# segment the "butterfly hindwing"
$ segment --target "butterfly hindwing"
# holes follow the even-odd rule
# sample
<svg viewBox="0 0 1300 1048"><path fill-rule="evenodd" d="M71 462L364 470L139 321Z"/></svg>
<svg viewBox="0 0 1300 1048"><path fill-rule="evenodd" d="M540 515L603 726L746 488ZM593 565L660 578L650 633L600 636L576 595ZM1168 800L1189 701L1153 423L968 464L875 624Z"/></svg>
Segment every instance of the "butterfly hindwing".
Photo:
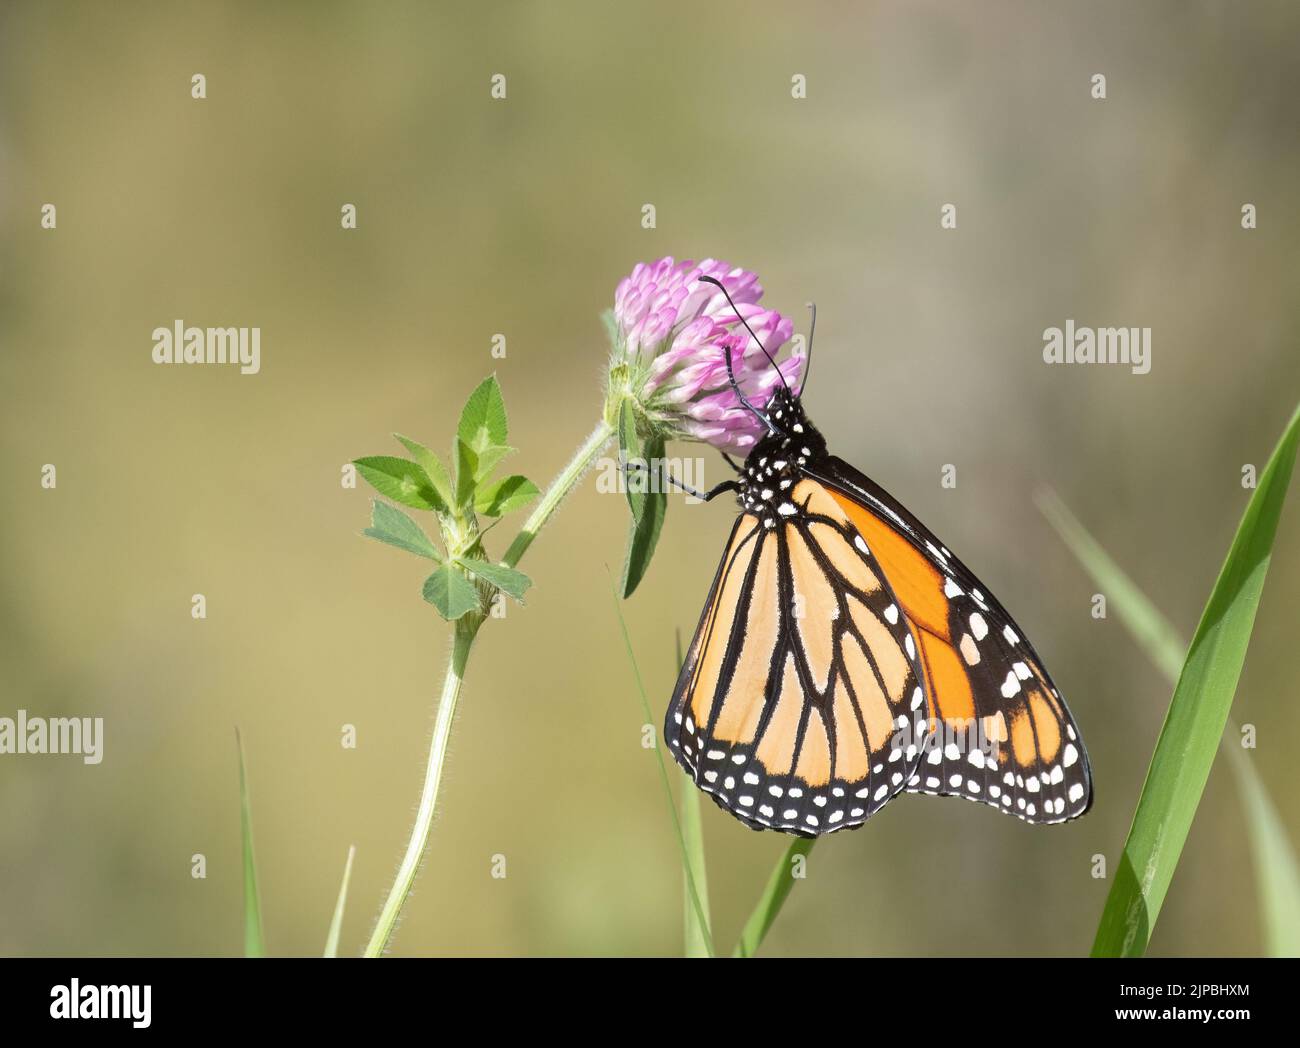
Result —
<svg viewBox="0 0 1300 1048"><path fill-rule="evenodd" d="M695 782L723 807L751 826L811 836L861 824L914 778L921 758L926 709L921 663L914 636L880 567L843 512L821 484L801 480L781 503L781 515L742 514L734 527L669 707L665 730L670 749Z"/></svg>
<svg viewBox="0 0 1300 1048"><path fill-rule="evenodd" d="M1071 714L1020 627L968 569L895 499L841 460L827 457L820 467L831 496L872 551L904 611L919 650L932 732L910 790L975 799L1031 822L1058 822L1084 815L1092 801L1089 761Z"/></svg>

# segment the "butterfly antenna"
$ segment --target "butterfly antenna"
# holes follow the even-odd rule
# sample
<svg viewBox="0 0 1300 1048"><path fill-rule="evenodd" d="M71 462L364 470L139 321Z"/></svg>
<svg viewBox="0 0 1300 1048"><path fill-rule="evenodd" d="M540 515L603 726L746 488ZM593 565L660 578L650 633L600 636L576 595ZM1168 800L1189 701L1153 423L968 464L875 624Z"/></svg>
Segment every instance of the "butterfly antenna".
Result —
<svg viewBox="0 0 1300 1048"><path fill-rule="evenodd" d="M769 419L750 402L741 389L735 378L732 362L730 346L723 350L730 385L739 399L741 404L765 426L769 433L776 433L776 428Z"/></svg>
<svg viewBox="0 0 1300 1048"><path fill-rule="evenodd" d="M810 326L808 338L808 345L803 374L803 381L800 388L799 395L800 397L806 387L810 370L817 311L815 302L810 301L805 303L811 314Z"/></svg>
<svg viewBox="0 0 1300 1048"><path fill-rule="evenodd" d="M758 345L771 365L776 371L779 379L788 392L790 392L784 377L772 356L741 314L731 297L722 283L714 277L708 276L700 276L698 280L712 284L719 288L734 312L747 331Z"/></svg>

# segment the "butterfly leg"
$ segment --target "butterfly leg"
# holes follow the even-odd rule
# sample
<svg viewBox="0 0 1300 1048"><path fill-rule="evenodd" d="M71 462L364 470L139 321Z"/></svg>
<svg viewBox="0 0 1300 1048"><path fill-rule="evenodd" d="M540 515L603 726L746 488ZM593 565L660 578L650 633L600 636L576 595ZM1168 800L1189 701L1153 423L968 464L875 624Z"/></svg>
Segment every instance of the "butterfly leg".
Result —
<svg viewBox="0 0 1300 1048"><path fill-rule="evenodd" d="M700 491L674 477L665 470L664 475L669 482L688 495L703 502L708 502L726 492L739 490L741 486L739 482L734 480L724 481L705 492ZM643 470L648 469L644 463L633 461L622 464L625 472L634 468Z"/></svg>
<svg viewBox="0 0 1300 1048"><path fill-rule="evenodd" d="M687 494L703 502L708 502L723 493L738 491L741 486L738 481L732 480L723 481L706 492L701 492L683 483L669 474L666 478L673 484Z"/></svg>

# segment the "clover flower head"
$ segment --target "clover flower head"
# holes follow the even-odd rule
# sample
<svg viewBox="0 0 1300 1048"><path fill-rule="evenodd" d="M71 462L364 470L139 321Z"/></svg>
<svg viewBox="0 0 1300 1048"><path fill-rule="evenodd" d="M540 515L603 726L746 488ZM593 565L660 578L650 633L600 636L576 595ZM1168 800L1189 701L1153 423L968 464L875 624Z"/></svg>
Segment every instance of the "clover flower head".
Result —
<svg viewBox="0 0 1300 1048"><path fill-rule="evenodd" d="M783 361L777 358L794 333L791 319L758 304L764 290L754 273L717 260L676 262L669 256L651 264L639 264L615 289L614 317L619 342L613 362L627 368L629 391L638 401L646 418L674 437L705 442L725 452L745 455L765 432L765 425L743 404L736 388L761 412L781 383L798 390L806 361L802 345L796 345ZM716 286L699 278L709 276L722 283L736 308ZM728 373L728 353L735 384Z"/></svg>

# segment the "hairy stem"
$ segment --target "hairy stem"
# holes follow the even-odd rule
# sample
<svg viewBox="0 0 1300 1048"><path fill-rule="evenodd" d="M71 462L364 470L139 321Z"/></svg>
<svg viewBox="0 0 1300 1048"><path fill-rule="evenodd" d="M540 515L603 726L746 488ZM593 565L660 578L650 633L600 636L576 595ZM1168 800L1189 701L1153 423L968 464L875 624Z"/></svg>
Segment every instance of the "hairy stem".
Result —
<svg viewBox="0 0 1300 1048"><path fill-rule="evenodd" d="M419 871L430 833L453 720L470 651L482 619L468 616L454 623L452 656L448 666L439 703L416 820L397 874L363 956L378 957L385 950Z"/></svg>
<svg viewBox="0 0 1300 1048"><path fill-rule="evenodd" d="M509 548L503 559L506 566L514 567L553 514L565 496L573 489L614 435L614 426L606 419L602 419L560 474L553 481Z"/></svg>
<svg viewBox="0 0 1300 1048"><path fill-rule="evenodd" d="M364 953L366 957L380 957L387 947L421 866L430 835L451 729L469 655L484 617L476 612L456 621L453 630L453 648L440 699L416 819L400 866ZM573 489L614 435L613 425L603 419L547 490L505 555L504 564L515 566L567 494Z"/></svg>

